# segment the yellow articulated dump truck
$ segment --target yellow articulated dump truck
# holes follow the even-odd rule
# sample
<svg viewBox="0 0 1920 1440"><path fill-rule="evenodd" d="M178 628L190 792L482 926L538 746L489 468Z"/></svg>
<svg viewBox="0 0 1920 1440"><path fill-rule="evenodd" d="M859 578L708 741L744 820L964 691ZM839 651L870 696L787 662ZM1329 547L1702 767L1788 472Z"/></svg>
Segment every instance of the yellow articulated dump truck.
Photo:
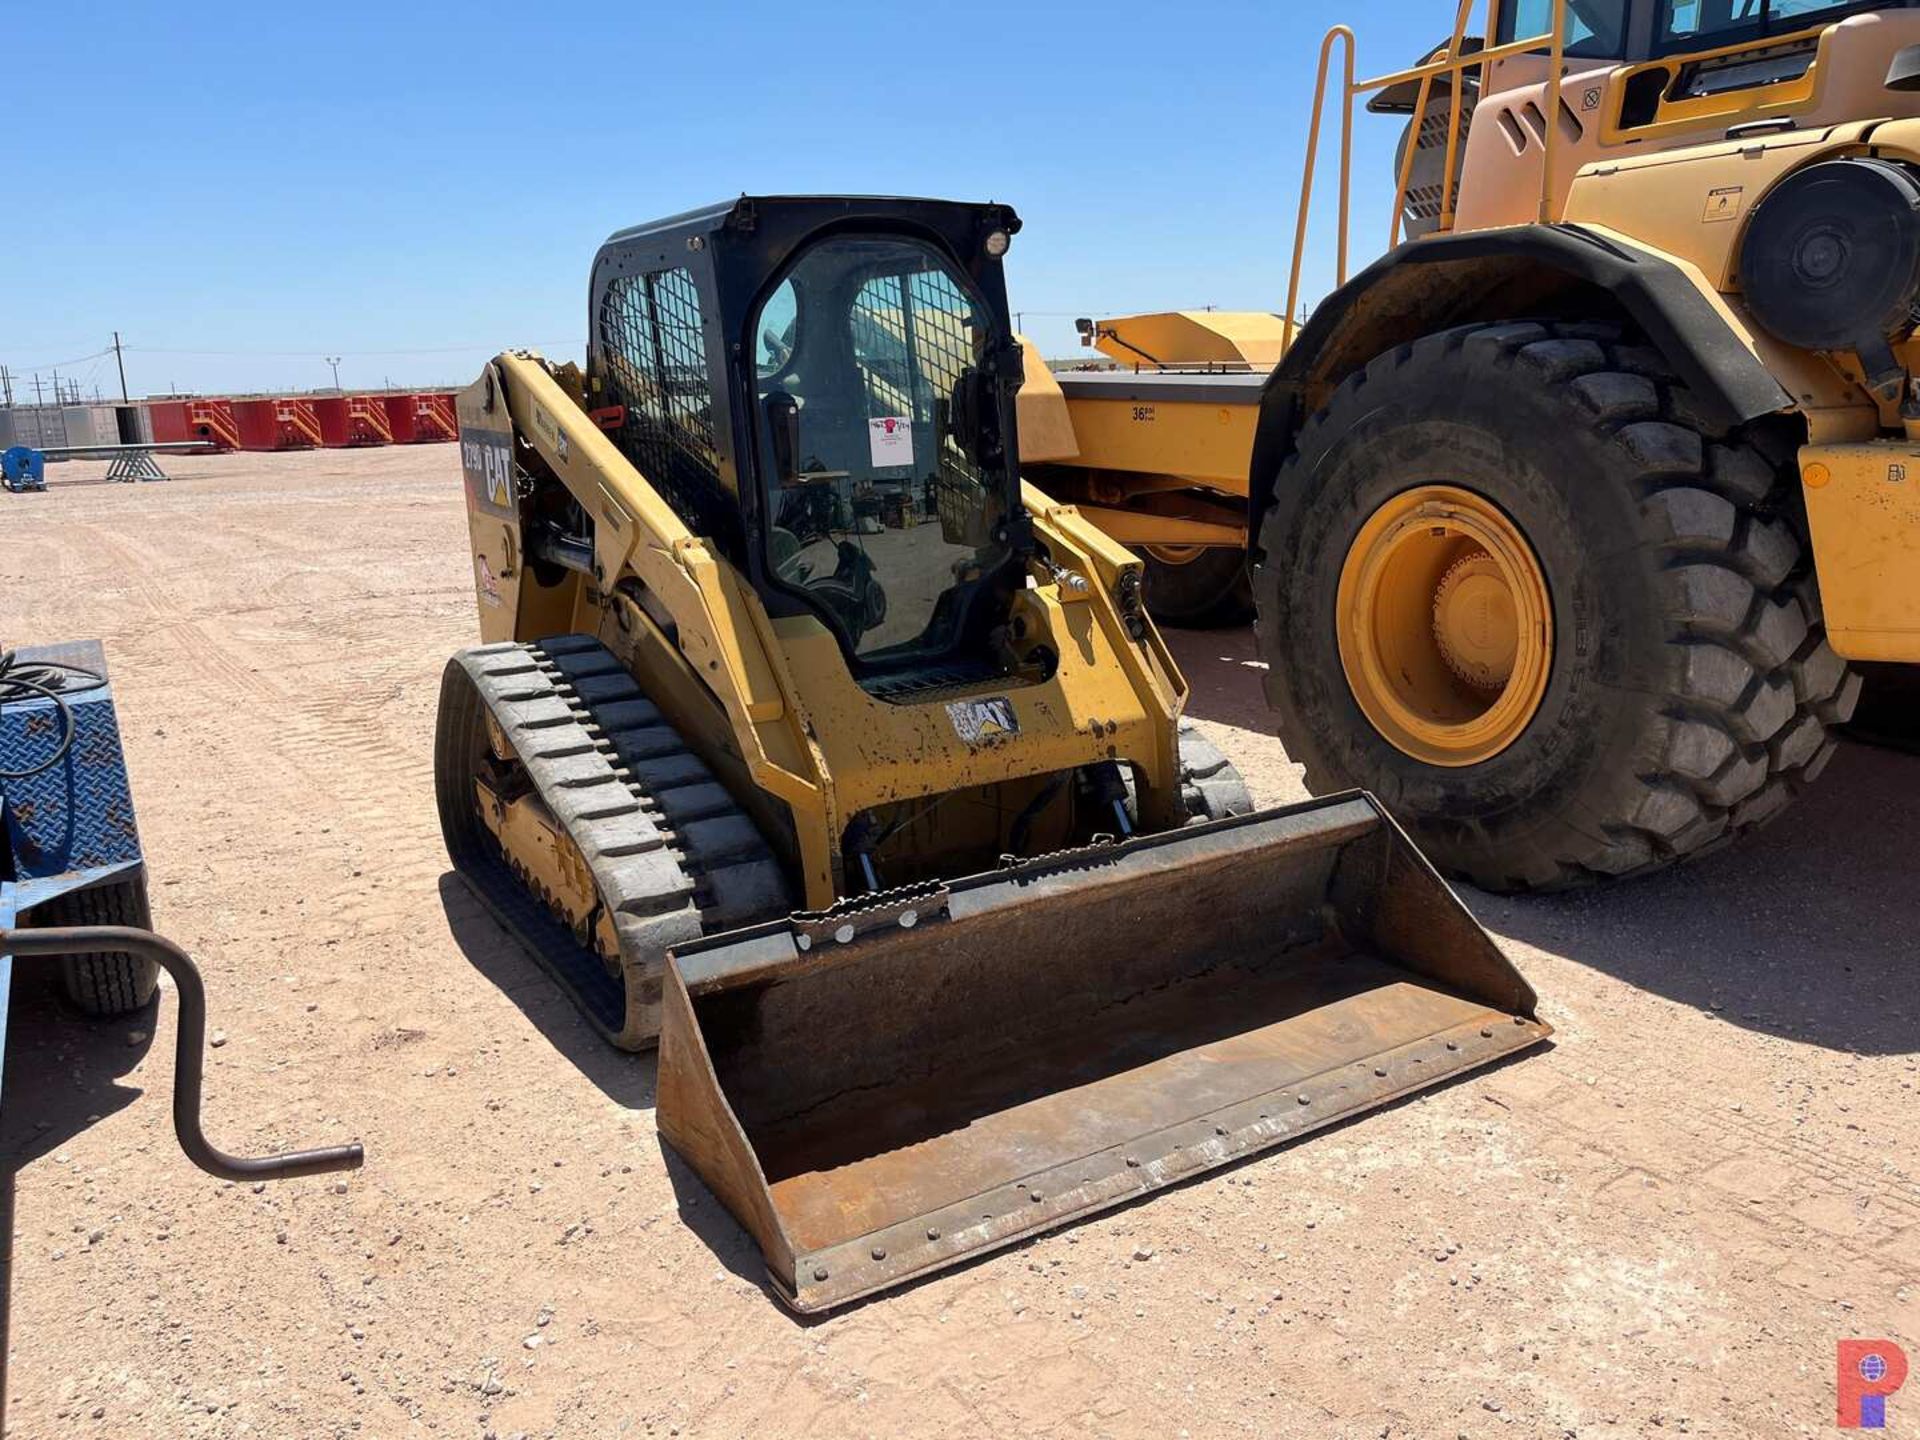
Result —
<svg viewBox="0 0 1920 1440"><path fill-rule="evenodd" d="M503 353L457 403L483 644L451 660L443 684L436 770L443 831L457 867L614 1045L659 1049L658 1125L762 1245L778 1293L806 1312L833 1306L1243 1157L1536 1043L1546 1035L1530 989L1382 810L1360 793L1257 814L1233 767L1182 720L1186 686L1141 604L1139 560L1072 509L1023 481L1016 461L1023 354L1008 319L1002 263L1019 223L1006 207L916 200L751 197L616 234L594 262L586 370Z"/></svg>
<svg viewBox="0 0 1920 1440"><path fill-rule="evenodd" d="M1278 315L1252 312L1174 312L1079 322L1083 341L1110 361L1106 368L1070 367L1052 373L1031 355L1019 402L1023 472L1052 496L1073 503L1083 517L1141 556L1144 600L1151 615L1167 623L1191 627L1243 623L1253 612L1247 570L1249 461L1267 377L1284 352L1289 329Z"/></svg>
<svg viewBox="0 0 1920 1440"><path fill-rule="evenodd" d="M1321 53L1320 92L1405 117L1389 253L1349 279L1346 132L1339 161L1339 285L1298 329L1250 402L1246 505L1261 653L1282 737L1317 794L1360 785L1377 795L1442 869L1498 891L1549 889L1646 873L1710 851L1775 818L1820 774L1861 695L1863 667L1920 662L1920 140L1920 9L1899 5L1673 0L1491 0L1484 33L1466 33L1475 6L1436 7L1454 33L1419 65L1355 82L1352 32L1336 28ZM1320 128L1316 112L1287 314L1297 310Z"/></svg>

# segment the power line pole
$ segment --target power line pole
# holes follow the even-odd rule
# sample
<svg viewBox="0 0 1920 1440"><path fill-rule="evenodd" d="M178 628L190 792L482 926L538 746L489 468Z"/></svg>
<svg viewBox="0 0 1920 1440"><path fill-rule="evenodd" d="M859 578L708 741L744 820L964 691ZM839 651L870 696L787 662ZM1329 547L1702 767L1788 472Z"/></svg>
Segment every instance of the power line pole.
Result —
<svg viewBox="0 0 1920 1440"><path fill-rule="evenodd" d="M122 347L119 333L116 329L113 333L114 351L118 370L123 403L127 403L129 399L122 355Z"/></svg>
<svg viewBox="0 0 1920 1440"><path fill-rule="evenodd" d="M0 396L3 396L3 403L7 408L11 408L13 404L10 373L4 365L0 365Z"/></svg>
<svg viewBox="0 0 1920 1440"><path fill-rule="evenodd" d="M40 377L36 371L33 376L33 380L35 395L35 404L36 408L40 407L43 403L42 396L42 382Z"/></svg>
<svg viewBox="0 0 1920 1440"><path fill-rule="evenodd" d="M342 357L323 357L330 367L333 375L333 388L337 394L340 389L338 370L338 366Z"/></svg>

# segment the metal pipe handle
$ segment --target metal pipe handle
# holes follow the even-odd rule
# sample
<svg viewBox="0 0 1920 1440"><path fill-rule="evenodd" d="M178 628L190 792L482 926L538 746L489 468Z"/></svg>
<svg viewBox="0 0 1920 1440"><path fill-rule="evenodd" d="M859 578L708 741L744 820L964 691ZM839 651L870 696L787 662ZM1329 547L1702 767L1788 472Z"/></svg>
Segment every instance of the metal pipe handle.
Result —
<svg viewBox="0 0 1920 1440"><path fill-rule="evenodd" d="M357 1143L256 1158L232 1157L210 1144L201 1127L203 1061L206 1024L206 997L203 979L191 958L176 944L150 931L116 926L84 926L0 930L0 954L24 958L115 952L124 952L153 960L173 978L179 997L173 1113L176 1136L185 1155L201 1169L218 1178L236 1180L279 1179L359 1168L363 1162L363 1147Z"/></svg>

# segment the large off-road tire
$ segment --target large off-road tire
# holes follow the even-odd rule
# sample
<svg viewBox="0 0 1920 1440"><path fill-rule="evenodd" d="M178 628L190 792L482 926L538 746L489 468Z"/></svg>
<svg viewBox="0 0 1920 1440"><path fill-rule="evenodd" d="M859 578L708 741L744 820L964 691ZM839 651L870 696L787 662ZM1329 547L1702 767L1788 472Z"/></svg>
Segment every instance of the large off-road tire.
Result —
<svg viewBox="0 0 1920 1440"><path fill-rule="evenodd" d="M1442 868L1492 890L1548 889L1648 871L1706 851L1773 818L1825 766L1835 746L1829 731L1852 713L1860 683L1826 643L1803 539L1790 440L1761 428L1717 432L1656 352L1607 323L1496 323L1449 330L1387 353L1347 379L1305 427L1279 478L1255 576L1259 640L1283 740L1316 792L1361 785L1377 793ZM1389 740L1363 710L1343 664L1341 620L1375 612L1341 608L1343 568L1369 520L1418 486L1453 486L1496 506L1535 558L1551 635L1517 726L1496 752L1434 763Z"/></svg>
<svg viewBox="0 0 1920 1440"><path fill-rule="evenodd" d="M1241 625L1253 617L1252 598L1244 550L1221 547L1194 547L1190 549L1147 549L1142 552L1144 563L1143 600L1150 615L1160 623L1182 628L1211 628Z"/></svg>
<svg viewBox="0 0 1920 1440"><path fill-rule="evenodd" d="M158 968L155 962L122 952L64 956L60 960L62 988L67 999L84 1014L103 1018L125 1015L145 1007L157 988ZM40 928L105 925L152 929L145 877L136 877L65 894L35 907L30 922Z"/></svg>

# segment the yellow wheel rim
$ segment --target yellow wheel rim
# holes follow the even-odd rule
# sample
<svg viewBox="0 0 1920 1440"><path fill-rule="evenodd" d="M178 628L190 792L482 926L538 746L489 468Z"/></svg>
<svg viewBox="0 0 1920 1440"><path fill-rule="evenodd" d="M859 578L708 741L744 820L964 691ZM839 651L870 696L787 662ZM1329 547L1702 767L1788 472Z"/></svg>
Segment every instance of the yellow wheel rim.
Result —
<svg viewBox="0 0 1920 1440"><path fill-rule="evenodd" d="M1206 552L1207 547L1192 545L1150 545L1142 548L1149 557L1162 564L1170 566L1182 566L1193 562Z"/></svg>
<svg viewBox="0 0 1920 1440"><path fill-rule="evenodd" d="M1408 491L1383 504L1362 527L1343 564L1337 599L1338 643L1345 676L1360 708L1379 733L1403 753L1430 764L1458 768L1490 760L1515 742L1538 712L1550 676L1553 641L1551 607L1544 573L1523 533L1494 503L1458 487L1434 485Z"/></svg>

